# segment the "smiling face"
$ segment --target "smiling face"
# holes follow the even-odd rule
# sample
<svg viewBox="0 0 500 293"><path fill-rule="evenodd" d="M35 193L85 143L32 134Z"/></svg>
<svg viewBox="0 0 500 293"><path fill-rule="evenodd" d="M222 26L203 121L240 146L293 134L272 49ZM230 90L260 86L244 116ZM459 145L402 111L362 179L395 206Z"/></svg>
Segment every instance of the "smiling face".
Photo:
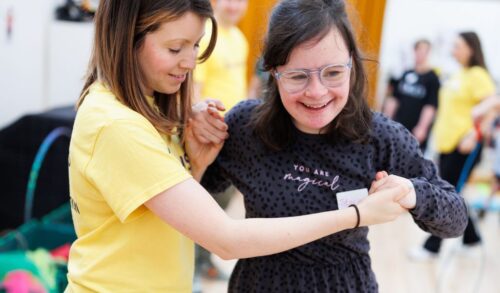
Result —
<svg viewBox="0 0 500 293"><path fill-rule="evenodd" d="M145 36L144 42L138 50L137 54L144 82L143 90L146 95L151 96L156 92L167 94L171 94L177 92L182 84L185 80L187 75L195 66L198 53L199 42L204 33L204 27L206 19L191 12L189 12L173 21L167 22L161 25L156 31L149 33Z"/></svg>
<svg viewBox="0 0 500 293"><path fill-rule="evenodd" d="M350 78L350 71L347 77L342 84L335 87L325 87L321 82L317 73L311 74L309 82L307 86L304 90L294 93L290 93L285 90L280 81L277 82L282 104L291 117L294 124L299 130L305 133L317 134L334 120L342 110L348 101ZM330 64L345 64L349 62L350 55L346 45L340 34L334 28L320 40L313 40L299 45L292 50L287 63L276 68L277 72L282 72L296 69L309 70L316 70Z"/></svg>

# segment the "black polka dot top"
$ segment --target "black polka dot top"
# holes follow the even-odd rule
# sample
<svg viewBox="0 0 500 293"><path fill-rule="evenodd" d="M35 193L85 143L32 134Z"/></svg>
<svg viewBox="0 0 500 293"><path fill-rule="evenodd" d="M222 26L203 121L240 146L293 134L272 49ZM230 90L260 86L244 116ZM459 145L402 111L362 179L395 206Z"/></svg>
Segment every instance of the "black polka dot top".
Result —
<svg viewBox="0 0 500 293"><path fill-rule="evenodd" d="M417 142L403 126L377 113L373 116L370 144L340 143L331 144L321 135L304 134L295 129L296 137L293 144L278 153L266 148L254 134L248 123L254 109L261 101L249 100L240 103L227 114L226 121L229 126L230 136L216 161L207 170L202 182L210 192L220 192L233 183L243 194L247 218L265 218L295 216L338 209L336 195L339 192L369 187L377 171L383 171L408 178L413 182L417 196L417 206L410 212L417 224L424 230L441 237L455 237L462 234L467 220L467 213L464 201L455 191L453 186L439 178L434 164L423 158ZM273 255L239 260L230 278L229 292L308 292L377 292L377 283L371 268L367 227L354 229L348 229L294 249Z"/></svg>

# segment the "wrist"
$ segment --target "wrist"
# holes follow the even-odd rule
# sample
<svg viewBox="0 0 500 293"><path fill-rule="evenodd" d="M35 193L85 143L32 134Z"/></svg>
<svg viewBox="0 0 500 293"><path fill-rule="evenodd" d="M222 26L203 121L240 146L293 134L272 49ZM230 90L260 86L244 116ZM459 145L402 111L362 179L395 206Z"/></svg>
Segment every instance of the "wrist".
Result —
<svg viewBox="0 0 500 293"><path fill-rule="evenodd" d="M354 209L356 218L355 222L356 221L354 226L353 229L358 228L360 226L361 220L359 208L355 204L351 204L350 206L349 204L349 207Z"/></svg>
<svg viewBox="0 0 500 293"><path fill-rule="evenodd" d="M416 206L416 192L412 181L410 180L409 179L407 183L408 185L409 191L399 202L402 207L408 210L414 209Z"/></svg>
<svg viewBox="0 0 500 293"><path fill-rule="evenodd" d="M345 208L341 209L328 212L332 215L331 221L332 220L334 224L335 222L334 228L335 226L335 232L347 230L352 229L356 224L356 213L353 208ZM329 225L330 229L333 226Z"/></svg>
<svg viewBox="0 0 500 293"><path fill-rule="evenodd" d="M205 167L199 167L193 164L191 164L191 174L196 181L201 182L201 180L207 168Z"/></svg>

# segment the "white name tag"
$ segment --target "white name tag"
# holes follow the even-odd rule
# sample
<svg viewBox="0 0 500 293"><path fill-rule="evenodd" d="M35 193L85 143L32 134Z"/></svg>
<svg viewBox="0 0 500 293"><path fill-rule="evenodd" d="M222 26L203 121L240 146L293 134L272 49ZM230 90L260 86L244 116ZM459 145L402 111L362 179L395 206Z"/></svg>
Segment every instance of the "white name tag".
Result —
<svg viewBox="0 0 500 293"><path fill-rule="evenodd" d="M352 190L350 191L340 192L336 194L337 198L338 206L339 209L343 209L349 207L349 205L353 204L357 204L363 199L368 196L368 191L365 187L361 189Z"/></svg>

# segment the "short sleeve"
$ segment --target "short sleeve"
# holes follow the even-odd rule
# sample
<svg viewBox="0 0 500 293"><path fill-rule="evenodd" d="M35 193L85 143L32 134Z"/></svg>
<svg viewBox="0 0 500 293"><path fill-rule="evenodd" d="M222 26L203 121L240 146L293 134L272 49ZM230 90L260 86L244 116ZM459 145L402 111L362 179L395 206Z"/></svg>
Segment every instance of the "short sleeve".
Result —
<svg viewBox="0 0 500 293"><path fill-rule="evenodd" d="M399 84L403 79L406 73L399 78L391 77L389 80L388 85L392 91L392 95L395 99L400 100L400 93L398 87Z"/></svg>
<svg viewBox="0 0 500 293"><path fill-rule="evenodd" d="M426 105L429 105L434 107L437 108L438 104L438 94L440 86L440 84L439 80L437 76L433 71L431 75L430 75L428 87Z"/></svg>
<svg viewBox="0 0 500 293"><path fill-rule="evenodd" d="M175 155L172 148L160 135L152 125L130 120L117 120L103 127L97 137L91 158L85 170L86 175L100 193L122 223L137 209L148 200L158 194L191 177L190 173L185 169L179 157Z"/></svg>
<svg viewBox="0 0 500 293"><path fill-rule="evenodd" d="M471 68L470 77L470 84L471 88L472 96L476 102L480 101L484 98L494 94L495 92L495 87L493 81L487 71L480 67Z"/></svg>

